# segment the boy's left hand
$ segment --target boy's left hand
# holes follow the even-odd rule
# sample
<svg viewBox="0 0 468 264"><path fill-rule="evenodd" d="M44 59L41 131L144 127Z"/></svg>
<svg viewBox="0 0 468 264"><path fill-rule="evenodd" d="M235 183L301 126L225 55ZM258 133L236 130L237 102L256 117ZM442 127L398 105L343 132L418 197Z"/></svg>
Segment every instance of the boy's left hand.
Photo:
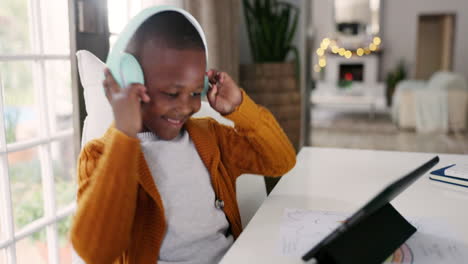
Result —
<svg viewBox="0 0 468 264"><path fill-rule="evenodd" d="M226 72L220 72L212 69L207 72L208 79L211 86L208 92L207 97L211 107L221 114L226 115L231 113L241 104L242 100L242 94L240 89L232 79Z"/></svg>

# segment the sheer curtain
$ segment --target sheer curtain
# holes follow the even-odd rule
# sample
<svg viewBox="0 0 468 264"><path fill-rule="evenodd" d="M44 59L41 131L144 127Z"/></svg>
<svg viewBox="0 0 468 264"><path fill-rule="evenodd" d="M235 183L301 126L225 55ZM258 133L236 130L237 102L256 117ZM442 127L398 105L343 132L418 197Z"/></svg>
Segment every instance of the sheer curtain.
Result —
<svg viewBox="0 0 468 264"><path fill-rule="evenodd" d="M207 38L209 50L209 68L215 68L226 72L231 75L234 80L238 83L239 73L239 34L240 12L240 7L241 1L237 0L183 0L183 8L190 12L199 21L203 28Z"/></svg>

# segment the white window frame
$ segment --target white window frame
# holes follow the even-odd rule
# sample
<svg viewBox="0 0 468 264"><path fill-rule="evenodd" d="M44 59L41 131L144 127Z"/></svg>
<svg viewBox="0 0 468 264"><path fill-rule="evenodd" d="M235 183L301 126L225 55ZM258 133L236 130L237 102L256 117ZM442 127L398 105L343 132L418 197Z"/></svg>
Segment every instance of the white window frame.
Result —
<svg viewBox="0 0 468 264"><path fill-rule="evenodd" d="M74 132L79 130L79 113L76 68L76 60L74 55L75 47L75 31L73 5L73 0L68 0L68 12L70 36L70 54L45 54L43 44L43 28L41 16L41 3L47 0L29 0L30 32L33 53L29 55L20 54L6 55L0 55L0 62L29 61L36 63L33 67L33 79L35 93L39 107L40 131L40 136L30 140L6 144L4 113L3 89L0 75L0 178L0 216L1 226L6 235L6 239L0 239L0 251L5 250L8 264L16 264L16 242L33 234L45 228L48 251L48 263L59 264L59 248L57 228L57 223L72 214L76 207L76 202L73 202L62 209L57 211L55 200L56 191L52 167L51 144L59 140L72 137L75 146L73 155L76 159L79 148L79 134ZM44 208L44 216L32 222L15 233L14 218L12 204L12 197L8 172L8 154L10 153L29 149L37 146L40 159ZM69 61L71 65L71 74L73 109L73 128L58 132L53 132L49 130L50 125L48 103L48 96L45 77L45 63L53 60Z"/></svg>

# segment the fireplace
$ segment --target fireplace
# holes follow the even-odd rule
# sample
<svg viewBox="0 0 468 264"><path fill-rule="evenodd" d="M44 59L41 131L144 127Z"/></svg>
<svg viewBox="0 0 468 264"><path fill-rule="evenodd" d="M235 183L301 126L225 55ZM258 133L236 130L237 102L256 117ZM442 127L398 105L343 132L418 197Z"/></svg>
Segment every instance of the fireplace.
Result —
<svg viewBox="0 0 468 264"><path fill-rule="evenodd" d="M364 76L364 64L360 63L358 64L340 64L339 67L339 81L364 81L363 74Z"/></svg>
<svg viewBox="0 0 468 264"><path fill-rule="evenodd" d="M378 63L380 54L371 54L364 56L354 56L348 59L344 57L333 54L327 55L327 64L322 75L322 79L317 81L316 89L311 94L312 103L318 105L326 105L344 107L360 107L362 106L369 107L369 112L372 117L373 110L376 104L380 105L384 105L384 84L378 81Z"/></svg>
<svg viewBox="0 0 468 264"><path fill-rule="evenodd" d="M348 82L350 81L355 85L375 86L378 82L377 78L378 62L379 55L371 54L362 57L355 56L349 59L336 55L329 55L327 58L327 65L325 69L325 75L322 82L331 85L336 85L343 81Z"/></svg>

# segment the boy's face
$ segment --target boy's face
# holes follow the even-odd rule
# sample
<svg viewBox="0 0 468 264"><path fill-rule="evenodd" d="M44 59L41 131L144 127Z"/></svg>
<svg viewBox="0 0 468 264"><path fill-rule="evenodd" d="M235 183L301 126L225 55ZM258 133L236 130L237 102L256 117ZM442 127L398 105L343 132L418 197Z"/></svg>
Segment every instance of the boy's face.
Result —
<svg viewBox="0 0 468 264"><path fill-rule="evenodd" d="M160 139L169 140L174 138L179 134L181 129L190 116L199 111L201 104L201 93L203 89L206 65L205 52L202 50L191 50L193 49L179 50L166 47L163 45L150 41L143 44L140 60L141 65L143 69L148 94L150 98L150 102L142 105L142 111L143 129L155 133Z"/></svg>

